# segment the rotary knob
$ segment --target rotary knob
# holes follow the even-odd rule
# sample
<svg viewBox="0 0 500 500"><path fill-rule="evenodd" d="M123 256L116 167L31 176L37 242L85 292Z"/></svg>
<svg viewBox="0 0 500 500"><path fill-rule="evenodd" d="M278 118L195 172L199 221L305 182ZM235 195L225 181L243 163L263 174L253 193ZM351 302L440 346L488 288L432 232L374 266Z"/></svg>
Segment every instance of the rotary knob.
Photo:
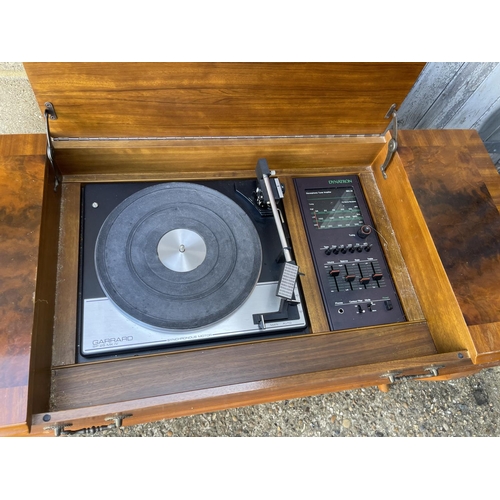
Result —
<svg viewBox="0 0 500 500"><path fill-rule="evenodd" d="M372 230L371 226L367 225L363 225L358 229L357 234L358 236L363 239L367 237L371 234Z"/></svg>

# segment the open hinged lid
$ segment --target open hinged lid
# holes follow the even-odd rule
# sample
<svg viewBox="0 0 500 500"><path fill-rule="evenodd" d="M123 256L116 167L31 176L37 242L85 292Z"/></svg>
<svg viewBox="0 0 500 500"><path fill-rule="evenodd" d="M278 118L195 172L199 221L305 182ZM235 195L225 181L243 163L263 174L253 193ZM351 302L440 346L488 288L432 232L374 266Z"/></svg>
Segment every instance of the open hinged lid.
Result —
<svg viewBox="0 0 500 500"><path fill-rule="evenodd" d="M388 124L386 115L392 104L400 105L410 90L423 67L424 63L26 63L25 67L41 109L45 109L45 102L52 102L58 120L51 120L50 131L53 137L85 138L170 137L312 136L319 135L383 134Z"/></svg>

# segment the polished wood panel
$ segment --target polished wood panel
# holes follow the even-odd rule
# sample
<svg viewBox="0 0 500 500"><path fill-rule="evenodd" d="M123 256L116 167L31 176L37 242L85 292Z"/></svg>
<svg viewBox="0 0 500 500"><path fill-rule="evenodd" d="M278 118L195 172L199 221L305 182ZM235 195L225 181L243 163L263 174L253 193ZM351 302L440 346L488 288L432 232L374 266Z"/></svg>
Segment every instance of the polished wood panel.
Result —
<svg viewBox="0 0 500 500"><path fill-rule="evenodd" d="M496 322L470 326L471 336L473 340L475 348L475 357L482 363L486 363L498 361L500 358L500 322Z"/></svg>
<svg viewBox="0 0 500 500"><path fill-rule="evenodd" d="M58 264L57 271L57 284L54 323L53 343L52 366L61 366L75 363L76 351L76 333L78 289L78 264L80 233L80 204L81 186L77 184L66 183L62 185L60 234L57 260Z"/></svg>
<svg viewBox="0 0 500 500"><path fill-rule="evenodd" d="M266 158L271 168L278 170L324 168L341 168L369 166L385 143L385 137L333 137L329 138L232 139L188 140L76 141L55 141L57 162L60 169L68 178L80 175L97 175L100 179L125 175L141 179L148 177L157 179L177 173L187 175L201 173L227 176L228 172L254 169L259 158Z"/></svg>
<svg viewBox="0 0 500 500"><path fill-rule="evenodd" d="M372 170L358 173L366 196L366 200L375 223L375 227L380 239L383 250L407 320L412 321L424 320L425 317L421 308L408 271L401 252L400 245L396 238L391 222L386 210Z"/></svg>
<svg viewBox="0 0 500 500"><path fill-rule="evenodd" d="M460 139L461 145L432 145L432 132L423 131L427 142L426 147L406 145L406 137L412 133L404 131L400 140L400 155L403 160L414 191L468 325L500 322L500 255L499 250L500 214L480 174L470 153L470 145L475 140L482 144L478 136L468 131L457 131L455 137ZM490 161L490 170L495 170Z"/></svg>
<svg viewBox="0 0 500 500"><path fill-rule="evenodd" d="M38 435L53 435L53 431L44 428L60 423L73 423L71 429L106 424L104 418L119 414L130 415L123 421L124 425L130 425L167 418L172 418L279 400L315 395L335 391L347 390L387 383L386 373L399 373L403 375L419 375L426 374L425 367L440 366L438 378L451 378L461 373L474 373L477 369L471 362L466 352L454 352L364 365L355 367L339 368L310 373L301 373L289 376L197 390L186 393L169 394L144 399L130 400L124 402L90 406L85 408L56 411L33 416L32 432Z"/></svg>
<svg viewBox="0 0 500 500"><path fill-rule="evenodd" d="M401 104L423 68L423 63L390 63L25 63L25 68L41 109L46 101L52 101L59 119L51 122L51 129L56 136L81 137L120 137L265 136L333 134L361 134L382 133L386 126L385 114L393 103Z"/></svg>
<svg viewBox="0 0 500 500"><path fill-rule="evenodd" d="M56 278L58 262L57 256L60 210L61 189L60 185L55 191L55 176L46 159L40 234L38 245L38 255L33 326L33 333L31 341L31 359L29 393L30 411L37 412L47 408L47 402L50 396L50 385L53 332L55 312Z"/></svg>
<svg viewBox="0 0 500 500"><path fill-rule="evenodd" d="M386 156L386 152L382 151L373 166L376 179L386 209L391 221L414 286L438 352L446 352L472 348L470 334L430 233L412 189L404 167L398 154L394 155L387 173L388 179L383 178L380 168Z"/></svg>
<svg viewBox="0 0 500 500"><path fill-rule="evenodd" d="M424 322L410 324L406 323L326 334L312 335L218 347L138 358L131 358L93 364L85 364L61 368L54 371L51 411L56 411L149 397L220 387L305 373L407 358L435 354L436 350Z"/></svg>
<svg viewBox="0 0 500 500"><path fill-rule="evenodd" d="M0 135L0 155L5 157L12 156L41 155L45 155L47 141L45 134L35 134L31 135L21 134L11 134L7 135Z"/></svg>
<svg viewBox="0 0 500 500"><path fill-rule="evenodd" d="M35 292L38 261L38 248L40 233L45 158L41 156L22 155L38 152L40 144L36 135L30 140L24 137L20 142L20 156L13 156L0 156L0 318L0 387L2 399L0 406L0 426L24 425L28 417L28 394L27 390L32 348L32 331L35 302ZM7 143L7 150L12 150L15 140L2 140L1 145Z"/></svg>
<svg viewBox="0 0 500 500"><path fill-rule="evenodd" d="M500 231L499 195L500 191L500 177L493 165L477 132L469 130L459 131L402 131L400 139L400 155L404 162L415 193L466 321L470 328L471 341L469 347L473 360L479 364L500 360L500 296L498 289L500 278L500 257L498 242ZM496 199L491 196L492 191Z"/></svg>

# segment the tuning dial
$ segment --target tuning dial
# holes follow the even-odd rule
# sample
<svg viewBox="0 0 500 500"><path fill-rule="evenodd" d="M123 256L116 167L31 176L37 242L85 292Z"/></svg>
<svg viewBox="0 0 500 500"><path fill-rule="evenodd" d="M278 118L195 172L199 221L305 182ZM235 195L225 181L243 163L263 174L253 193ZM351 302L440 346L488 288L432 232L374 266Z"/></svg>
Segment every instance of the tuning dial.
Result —
<svg viewBox="0 0 500 500"><path fill-rule="evenodd" d="M358 236L363 239L367 237L371 234L372 230L371 226L367 225L363 225L358 229L357 234Z"/></svg>

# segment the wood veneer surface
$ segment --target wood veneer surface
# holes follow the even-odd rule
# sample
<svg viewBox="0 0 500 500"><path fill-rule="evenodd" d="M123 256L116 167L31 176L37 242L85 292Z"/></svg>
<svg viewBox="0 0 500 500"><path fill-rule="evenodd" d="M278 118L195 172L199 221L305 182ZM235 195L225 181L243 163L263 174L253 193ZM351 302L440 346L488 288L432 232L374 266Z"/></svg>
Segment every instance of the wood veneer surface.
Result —
<svg viewBox="0 0 500 500"><path fill-rule="evenodd" d="M386 127L385 114L393 103L401 103L413 85L423 67L424 63L25 63L25 68L41 109L46 101L52 101L59 119L50 123L55 136L78 137L122 137L277 136L329 134L381 134Z"/></svg>
<svg viewBox="0 0 500 500"><path fill-rule="evenodd" d="M28 408L28 388L36 280L42 207L42 202L45 161L43 145L39 136L0 136L0 238L0 416L0 426L16 425L26 423ZM9 156L12 152L17 156Z"/></svg>
<svg viewBox="0 0 500 500"><path fill-rule="evenodd" d="M54 370L52 402L52 412L68 409L198 390L282 377L303 373L311 373L336 368L359 366L382 361L388 361L435 354L436 350L425 323L401 324L321 335L315 335L222 347L147 357L126 359L96 364L86 364Z"/></svg>
<svg viewBox="0 0 500 500"><path fill-rule="evenodd" d="M258 159L265 157L271 168L280 171L294 169L300 170L314 168L350 167L369 166L385 143L385 137L360 138L356 137L333 137L329 138L284 138L272 139L266 138L240 139L148 140L84 141L54 141L58 165L67 178L82 175L97 175L101 178L121 176L156 177L177 172L186 175L192 175L201 172L210 172L214 175L225 176L232 171L252 170L252 177Z"/></svg>
<svg viewBox="0 0 500 500"><path fill-rule="evenodd" d="M500 249L499 245L500 231L500 213L477 167L477 162L481 161L481 148L486 152L483 144L476 132L470 130L458 131L420 131L401 131L399 153L403 161L414 191L466 321L469 326L500 322ZM491 185L500 186L500 176L497 175L497 182ZM494 167L490 159L490 169L494 172Z"/></svg>
<svg viewBox="0 0 500 500"><path fill-rule="evenodd" d="M126 401L66 410L62 410L34 415L32 430L35 434L54 434L46 427L59 423L73 423L72 430L93 425L104 425L106 417L117 414L128 415L124 424L128 425L231 408L292 398L303 397L335 391L347 390L387 383L387 373L403 375L418 375L429 374L425 369L431 367L440 367L438 379L447 379L478 372L478 368L472 364L466 351L453 353L437 354L400 360L369 364L355 367L339 368L310 373L304 373L271 379L229 385ZM49 424L46 417L50 417Z"/></svg>

